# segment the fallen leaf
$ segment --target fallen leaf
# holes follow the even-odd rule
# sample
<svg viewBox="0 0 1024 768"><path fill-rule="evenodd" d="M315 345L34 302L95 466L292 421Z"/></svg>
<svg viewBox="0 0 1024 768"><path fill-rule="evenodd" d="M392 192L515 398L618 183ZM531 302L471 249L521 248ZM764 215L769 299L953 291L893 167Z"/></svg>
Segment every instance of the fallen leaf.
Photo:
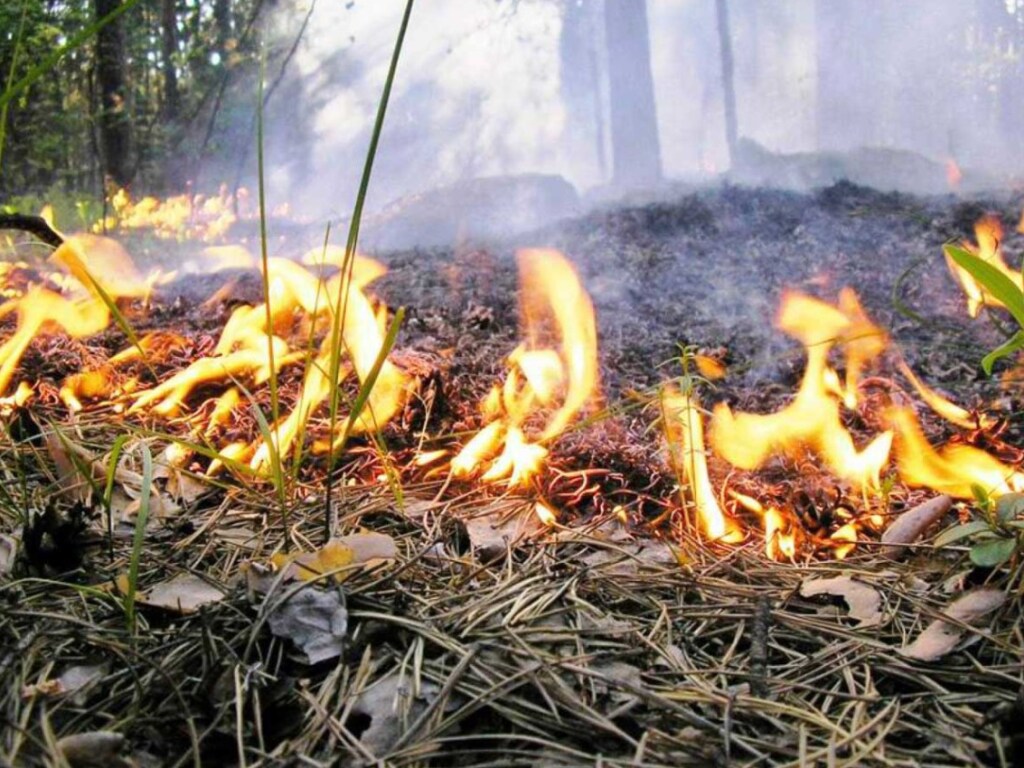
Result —
<svg viewBox="0 0 1024 768"><path fill-rule="evenodd" d="M276 606L269 615L268 622L273 635L292 641L306 656L309 664L315 664L340 656L343 651L348 619L347 612L337 591L326 591L304 586L295 594Z"/></svg>
<svg viewBox="0 0 1024 768"><path fill-rule="evenodd" d="M684 564L680 552L665 542L658 540L650 540L637 543L598 549L583 557L582 562L589 567L598 570L605 576L625 576L634 575L646 570L663 570L667 568L677 569Z"/></svg>
<svg viewBox="0 0 1024 768"><path fill-rule="evenodd" d="M394 541L390 536L378 533L358 533L331 540L318 551L305 553L277 553L271 556L271 562L278 570L285 569L285 579L309 581L317 580L325 574L331 573L335 583L349 578L356 569L348 566L369 566L379 562L396 559L397 551Z"/></svg>
<svg viewBox="0 0 1024 768"><path fill-rule="evenodd" d="M463 521L473 549L481 560L490 561L504 556L509 549L514 549L519 543L545 534L547 529L534 513L526 511L509 515L490 512L468 518Z"/></svg>
<svg viewBox="0 0 1024 768"><path fill-rule="evenodd" d="M927 662L936 661L954 649L966 630L957 624L975 625L986 616L999 608L1005 602L1006 596L1001 590L990 588L982 588L962 595L951 603L943 615L950 620L938 619L934 621L910 644L898 650L904 657Z"/></svg>
<svg viewBox="0 0 1024 768"><path fill-rule="evenodd" d="M181 574L167 581L154 586L146 592L139 595L137 601L148 606L160 608L183 614L195 613L199 608L222 600L226 596L223 591L193 574Z"/></svg>
<svg viewBox="0 0 1024 768"><path fill-rule="evenodd" d="M0 534L0 577L8 575L13 569L17 558L18 546L18 540L12 537L4 534Z"/></svg>
<svg viewBox="0 0 1024 768"><path fill-rule="evenodd" d="M39 682L24 686L21 691L21 698L28 699L41 696L50 698L72 694L81 691L104 676L108 669L103 665L88 666L78 665L67 668L57 679L47 679Z"/></svg>
<svg viewBox="0 0 1024 768"><path fill-rule="evenodd" d="M881 609L882 599L878 591L864 583L847 576L838 576L834 578L805 580L800 587L800 594L805 597L812 597L824 594L842 598L849 607L849 616L857 621L857 627L869 627L881 624L884 617Z"/></svg>
<svg viewBox="0 0 1024 768"><path fill-rule="evenodd" d="M433 682L421 681L417 692L413 690L412 681L395 672L374 683L360 693L352 707L352 714L369 719L369 724L358 736L359 741L375 757L384 757L441 691Z"/></svg>
<svg viewBox="0 0 1024 768"><path fill-rule="evenodd" d="M881 540L883 544L882 555L895 560L904 554L908 545L917 542L928 529L939 522L951 509L953 500L950 496L943 494L916 506L904 512L882 533Z"/></svg>
<svg viewBox="0 0 1024 768"><path fill-rule="evenodd" d="M63 737L57 741L56 745L63 758L75 768L79 766L106 766L112 763L119 764L119 755L125 743L125 737L118 733L110 731L90 731Z"/></svg>
<svg viewBox="0 0 1024 768"><path fill-rule="evenodd" d="M81 457L72 458L73 449L55 433L50 432L45 435L45 443L49 454L57 470L57 478L61 493L67 496L72 501L84 503L90 497L90 486L79 471L76 461Z"/></svg>

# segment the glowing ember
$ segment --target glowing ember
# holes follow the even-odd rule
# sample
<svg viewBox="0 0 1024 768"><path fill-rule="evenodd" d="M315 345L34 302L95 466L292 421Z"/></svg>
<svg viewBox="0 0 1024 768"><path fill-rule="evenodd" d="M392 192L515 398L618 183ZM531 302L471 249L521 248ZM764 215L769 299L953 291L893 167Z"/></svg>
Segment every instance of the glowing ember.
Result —
<svg viewBox="0 0 1024 768"><path fill-rule="evenodd" d="M1017 286L1024 285L1021 272L1011 269L1006 263L1002 253L1001 244L1003 237L1003 228L998 218L988 214L975 224L976 246L965 242L964 246L1004 274ZM946 260L950 271L961 287L966 295L968 312L971 317L976 317L983 306L1003 307L1002 302L991 294L967 271L947 256Z"/></svg>
<svg viewBox="0 0 1024 768"><path fill-rule="evenodd" d="M535 505L534 510L540 522L549 527L555 525L557 518L556 513L546 504L538 501Z"/></svg>
<svg viewBox="0 0 1024 768"><path fill-rule="evenodd" d="M509 370L503 385L494 387L480 407L489 423L467 443L451 462L452 473L458 477L480 475L485 482L505 481L511 486L524 486L542 469L549 450L542 444L552 440L564 431L574 417L594 396L597 386L596 328L592 305L570 263L559 252L550 250L523 250L517 254L521 287L521 305L526 339L508 358ZM542 419L542 425L528 432L526 424L536 418Z"/></svg>
<svg viewBox="0 0 1024 768"><path fill-rule="evenodd" d="M682 491L690 496L697 512L701 527L710 540L734 543L742 538L742 534L731 521L727 519L718 502L708 474L702 419L695 397L682 394L668 386L661 396L664 429L668 440L670 461L678 477L685 478L686 488Z"/></svg>

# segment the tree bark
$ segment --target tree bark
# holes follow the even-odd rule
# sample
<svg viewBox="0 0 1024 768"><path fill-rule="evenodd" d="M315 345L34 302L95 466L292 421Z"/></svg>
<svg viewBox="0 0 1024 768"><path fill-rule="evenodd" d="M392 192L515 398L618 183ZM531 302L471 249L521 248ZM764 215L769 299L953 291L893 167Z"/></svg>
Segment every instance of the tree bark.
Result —
<svg viewBox="0 0 1024 768"><path fill-rule="evenodd" d="M96 75L100 97L98 121L100 136L101 159L104 175L117 186L126 186L131 180L133 164L131 160L131 122L128 110L128 87L125 60L124 16L104 26L97 34L96 61ZM93 0L96 20L105 18L120 6L122 0Z"/></svg>
<svg viewBox="0 0 1024 768"><path fill-rule="evenodd" d="M228 42L231 36L231 15L230 0L214 0L213 11L215 26L215 49L220 57L222 66L227 66Z"/></svg>
<svg viewBox="0 0 1024 768"><path fill-rule="evenodd" d="M734 79L734 63L727 0L716 0L716 7L720 54L725 130L730 166L735 162L738 138L737 115Z"/></svg>
<svg viewBox="0 0 1024 768"><path fill-rule="evenodd" d="M610 104L610 120L613 168L612 183L625 189L656 185L661 179L661 161L656 109L651 65L646 0L605 0L605 18Z"/></svg>
<svg viewBox="0 0 1024 768"><path fill-rule="evenodd" d="M175 59L178 51L177 13L176 0L162 0L162 8L161 27L163 90L164 97L162 110L165 121L170 122L176 122L180 114L180 97Z"/></svg>

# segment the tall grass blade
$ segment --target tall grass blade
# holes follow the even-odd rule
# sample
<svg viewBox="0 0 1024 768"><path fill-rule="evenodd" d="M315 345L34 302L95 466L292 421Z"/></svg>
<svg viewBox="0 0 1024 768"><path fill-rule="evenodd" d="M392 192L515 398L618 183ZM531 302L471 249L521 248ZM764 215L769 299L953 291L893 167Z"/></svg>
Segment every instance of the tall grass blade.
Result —
<svg viewBox="0 0 1024 768"><path fill-rule="evenodd" d="M328 491L326 498L329 504L330 498L329 490L331 486L334 468L332 459L343 452L354 427L367 405L368 401L382 368L395 344L405 315L405 307L399 307L389 327L374 363L361 385L356 397L351 405L351 409L342 434L329 448L328 469L326 482ZM330 539L330 506L325 509L324 522L324 543ZM371 408L368 416L371 422L374 418ZM378 431L374 421L374 432Z"/></svg>
<svg viewBox="0 0 1024 768"><path fill-rule="evenodd" d="M127 433L118 436L113 443L107 467L102 503L105 512L107 516L108 528L108 544L110 557L113 561L113 515L111 507L114 484L118 463L125 444L129 437Z"/></svg>
<svg viewBox="0 0 1024 768"><path fill-rule="evenodd" d="M5 93L11 90L15 73L20 62L22 43L28 8L28 0L22 0L22 10L20 18L10 67L5 88ZM0 170L2 170L2 161L6 135L6 127L10 102L4 102L0 109Z"/></svg>
<svg viewBox="0 0 1024 768"><path fill-rule="evenodd" d="M339 388L337 383L340 366L342 347L342 325L347 307L348 288L351 283L354 258L358 243L361 219L374 163L400 56L412 11L414 0L407 0L378 108L350 223L343 266L344 276L337 300L331 327L331 356L329 368L331 387L329 410L329 434L333 436L337 425L339 401ZM325 485L324 517L325 539L329 538L335 450L333 445L328 454L328 469ZM358 414L361 409L354 409L352 413ZM345 442L350 428L346 427Z"/></svg>
<svg viewBox="0 0 1024 768"><path fill-rule="evenodd" d="M153 465L151 453L147 444L141 443L143 466L138 513L136 519L132 549L130 557L127 589L124 598L124 610L129 633L133 641L136 633L136 612L135 607L137 591L139 567L146 528L150 511L150 505L153 475Z"/></svg>
<svg viewBox="0 0 1024 768"><path fill-rule="evenodd" d="M277 424L279 413L277 371L274 361L272 315L270 297L266 211L266 196L264 172L264 128L263 95L265 68L265 53L261 53L258 83L257 128L258 199L259 203L261 259L263 274L263 295L266 314L267 351L270 370L271 421Z"/></svg>

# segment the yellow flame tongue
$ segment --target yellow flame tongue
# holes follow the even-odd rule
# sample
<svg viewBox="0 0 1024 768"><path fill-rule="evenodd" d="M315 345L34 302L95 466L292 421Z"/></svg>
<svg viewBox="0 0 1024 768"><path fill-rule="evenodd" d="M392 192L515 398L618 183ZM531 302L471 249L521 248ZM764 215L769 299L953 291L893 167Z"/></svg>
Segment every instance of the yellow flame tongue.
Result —
<svg viewBox="0 0 1024 768"><path fill-rule="evenodd" d="M784 296L778 326L805 344L808 364L799 389L791 404L773 414L734 413L725 402L715 406L711 427L711 442L716 452L736 467L749 470L757 469L776 453L793 455L806 448L818 454L834 474L860 488L878 487L881 472L888 460L892 437L888 431L880 435L859 451L840 417L840 397L848 404L856 404L859 377L864 365L885 349L885 334L865 317L853 293L844 291L838 308L801 294L789 293ZM847 373L845 387L827 361L831 347L843 343L847 358Z"/></svg>
<svg viewBox="0 0 1024 768"><path fill-rule="evenodd" d="M1024 280L1020 271L1012 270L1004 260L1001 247L1003 236L1003 229L998 217L991 215L985 215L975 223L976 246L966 241L964 246L1003 274L1019 287L1024 287ZM1003 303L989 292L966 270L946 255L947 266L966 296L969 317L976 317L983 306L1004 307Z"/></svg>
<svg viewBox="0 0 1024 768"><path fill-rule="evenodd" d="M727 519L718 502L708 474L702 419L695 397L683 395L672 387L666 387L662 395L662 404L664 424L668 440L671 462L678 475L686 479L686 488L682 492L688 491L696 508L703 531L710 540L732 543L742 538L740 531Z"/></svg>
<svg viewBox="0 0 1024 768"><path fill-rule="evenodd" d="M972 498L975 485L988 494L996 496L1011 492L1024 492L1024 473L1015 470L984 451L967 445L951 445L938 452L928 442L913 411L905 407L896 407L889 410L888 418L896 434L896 448L897 466L902 480L912 486L925 487L960 498Z"/></svg>
<svg viewBox="0 0 1024 768"><path fill-rule="evenodd" d="M550 441L562 433L576 415L592 399L597 387L596 327L592 305L573 268L563 255L554 250L524 250L517 253L521 287L521 306L526 340L508 357L509 370L503 385L493 389L481 405L489 423L467 443L451 462L454 476L470 476L480 473L484 482L506 481L511 486L525 486L542 468L549 450L539 443ZM554 407L535 441L528 437L523 425L547 407Z"/></svg>

